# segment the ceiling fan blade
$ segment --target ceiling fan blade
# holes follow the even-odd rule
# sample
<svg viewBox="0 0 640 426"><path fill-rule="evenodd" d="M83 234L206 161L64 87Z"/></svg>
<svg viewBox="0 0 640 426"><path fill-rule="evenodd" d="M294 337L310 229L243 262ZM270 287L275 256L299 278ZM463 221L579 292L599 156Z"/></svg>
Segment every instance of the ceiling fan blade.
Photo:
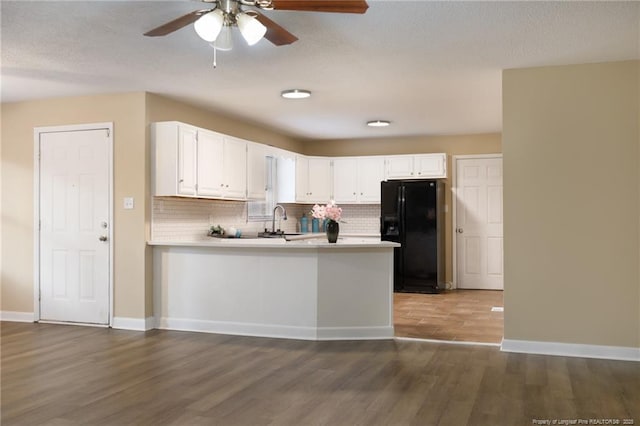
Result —
<svg viewBox="0 0 640 426"><path fill-rule="evenodd" d="M354 13L363 14L369 7L365 0L272 0L272 5L275 10L306 11L328 12L343 13Z"/></svg>
<svg viewBox="0 0 640 426"><path fill-rule="evenodd" d="M198 19L204 14L209 12L213 9L209 10L200 10L189 13L164 24L145 33L144 32L144 36L154 37L157 36L163 36L169 34L186 26L194 22Z"/></svg>
<svg viewBox="0 0 640 426"><path fill-rule="evenodd" d="M267 30L264 37L272 43L277 46L286 45L291 44L299 39L294 35L278 24L264 15L255 11L256 15L255 18L261 23L266 26Z"/></svg>

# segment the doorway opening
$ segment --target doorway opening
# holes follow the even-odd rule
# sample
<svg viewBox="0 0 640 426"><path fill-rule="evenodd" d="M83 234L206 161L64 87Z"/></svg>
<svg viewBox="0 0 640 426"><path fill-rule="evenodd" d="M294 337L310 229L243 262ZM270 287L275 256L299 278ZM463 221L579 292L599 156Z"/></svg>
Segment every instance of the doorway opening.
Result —
<svg viewBox="0 0 640 426"><path fill-rule="evenodd" d="M493 344L500 344L503 337L504 323L503 282L502 154L452 156L452 209L451 260L453 277L451 288L435 294L394 293L394 316L395 336L399 337Z"/></svg>

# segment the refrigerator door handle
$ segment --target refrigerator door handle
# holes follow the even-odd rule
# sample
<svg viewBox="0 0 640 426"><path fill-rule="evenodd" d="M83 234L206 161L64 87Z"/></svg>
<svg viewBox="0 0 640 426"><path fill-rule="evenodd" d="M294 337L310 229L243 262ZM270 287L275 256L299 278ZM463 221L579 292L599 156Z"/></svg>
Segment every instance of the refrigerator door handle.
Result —
<svg viewBox="0 0 640 426"><path fill-rule="evenodd" d="M400 233L401 243L404 243L404 232L405 232L404 228L405 214L405 189L406 189L403 185L399 187L398 206L398 214L399 220L398 224Z"/></svg>

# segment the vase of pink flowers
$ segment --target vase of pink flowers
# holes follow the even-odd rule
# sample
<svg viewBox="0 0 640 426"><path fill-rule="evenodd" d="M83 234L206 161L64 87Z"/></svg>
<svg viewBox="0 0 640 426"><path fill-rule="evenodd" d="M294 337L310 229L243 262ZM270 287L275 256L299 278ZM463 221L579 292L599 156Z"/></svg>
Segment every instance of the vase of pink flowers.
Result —
<svg viewBox="0 0 640 426"><path fill-rule="evenodd" d="M326 220L326 234L329 243L336 243L338 238L339 230L339 222L341 218L342 210L341 208L337 206L333 200L332 200L324 206L321 206L317 204L313 206L311 213L313 217L322 220Z"/></svg>

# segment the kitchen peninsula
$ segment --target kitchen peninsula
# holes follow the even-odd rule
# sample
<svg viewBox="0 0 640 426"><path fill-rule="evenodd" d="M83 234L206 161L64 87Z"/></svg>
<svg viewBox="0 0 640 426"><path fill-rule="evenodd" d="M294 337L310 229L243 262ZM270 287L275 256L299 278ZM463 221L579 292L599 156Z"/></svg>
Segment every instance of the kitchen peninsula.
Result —
<svg viewBox="0 0 640 426"><path fill-rule="evenodd" d="M159 328L228 334L313 340L374 339L389 339L393 337L393 249L399 244L364 238L342 238L335 244L329 244L325 238L288 241L277 239L213 239L209 241L185 242L149 242L154 248L154 303Z"/></svg>

